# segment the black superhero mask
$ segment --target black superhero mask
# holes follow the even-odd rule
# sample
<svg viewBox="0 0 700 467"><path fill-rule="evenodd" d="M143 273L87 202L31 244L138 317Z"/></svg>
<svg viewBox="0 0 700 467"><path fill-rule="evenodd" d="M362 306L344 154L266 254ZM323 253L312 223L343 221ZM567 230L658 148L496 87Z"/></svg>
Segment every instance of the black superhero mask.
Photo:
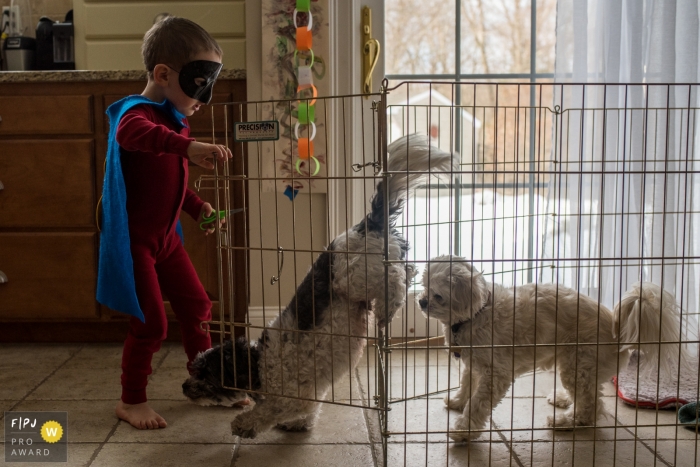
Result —
<svg viewBox="0 0 700 467"><path fill-rule="evenodd" d="M203 60L197 60L188 63L183 66L179 72L179 84L184 93L189 97L197 100L205 104L209 103L211 99L213 86L224 64L218 62Z"/></svg>

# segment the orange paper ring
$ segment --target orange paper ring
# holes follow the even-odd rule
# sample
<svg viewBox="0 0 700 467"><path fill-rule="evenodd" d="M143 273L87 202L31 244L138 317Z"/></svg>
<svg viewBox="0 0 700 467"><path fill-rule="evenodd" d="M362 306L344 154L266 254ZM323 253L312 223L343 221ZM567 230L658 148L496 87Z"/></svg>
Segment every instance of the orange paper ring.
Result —
<svg viewBox="0 0 700 467"><path fill-rule="evenodd" d="M313 141L306 137L304 138L298 138L298 146L299 158L303 160L307 160L313 156L314 152L314 145Z"/></svg>
<svg viewBox="0 0 700 467"><path fill-rule="evenodd" d="M311 107L311 105L315 105L317 96L318 96L317 88L313 85L308 85L310 86L298 86L297 90L297 94L300 94L302 90L309 89L309 87L312 91L312 98L308 103ZM305 100L308 98L305 98L300 95L299 100Z"/></svg>
<svg viewBox="0 0 700 467"><path fill-rule="evenodd" d="M317 175L320 170L320 163L317 158L316 158L312 156L311 158L315 163L315 168L314 172L309 175L313 176ZM300 165L302 161L302 159L298 159L296 165L296 169L299 174L303 176L303 174L300 170Z"/></svg>
<svg viewBox="0 0 700 467"><path fill-rule="evenodd" d="M306 51L311 50L312 46L312 32L304 26L305 27L298 27L296 30L296 46L297 50L302 51Z"/></svg>

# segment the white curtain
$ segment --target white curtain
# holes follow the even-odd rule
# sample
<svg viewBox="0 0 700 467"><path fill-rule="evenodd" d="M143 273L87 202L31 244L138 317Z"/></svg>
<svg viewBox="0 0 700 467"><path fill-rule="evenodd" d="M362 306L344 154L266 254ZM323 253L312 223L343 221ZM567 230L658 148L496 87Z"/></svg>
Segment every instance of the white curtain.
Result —
<svg viewBox="0 0 700 467"><path fill-rule="evenodd" d="M559 108L553 132L554 143L552 175L548 189L548 223L544 243L544 255L547 261L539 280L555 280L576 288L611 307L636 280L651 281L674 293L682 308L687 332L697 337L697 314L700 310L700 174L700 141L698 86L689 83L698 83L700 27L697 0L559 0L557 13L556 82L553 104Z"/></svg>

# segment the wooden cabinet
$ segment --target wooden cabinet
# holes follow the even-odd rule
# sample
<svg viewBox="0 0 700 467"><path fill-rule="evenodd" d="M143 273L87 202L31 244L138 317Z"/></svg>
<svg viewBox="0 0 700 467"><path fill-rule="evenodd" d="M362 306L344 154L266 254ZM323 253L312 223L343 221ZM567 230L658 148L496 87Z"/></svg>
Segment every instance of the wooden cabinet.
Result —
<svg viewBox="0 0 700 467"><path fill-rule="evenodd" d="M67 228L92 229L94 225L95 191L94 142L90 139L47 139L43 140L15 139L11 140L0 140L0 177L5 189L0 192L0 227L26 229L51 228Z"/></svg>
<svg viewBox="0 0 700 467"><path fill-rule="evenodd" d="M87 134L93 132L93 104L91 95L69 94L71 95L43 95L26 96L18 95L0 96L0 118L0 135L44 135ZM39 87L36 92L41 93Z"/></svg>
<svg viewBox="0 0 700 467"><path fill-rule="evenodd" d="M105 109L113 102L127 95L142 92L146 81L82 81L68 82L2 83L0 91L0 267L8 282L0 284L0 340L77 340L94 341L123 339L128 317L98 304L95 299L99 243L96 212L104 175L103 167L107 145L108 125ZM216 241L214 236L205 236L193 219L184 213L181 218L185 236L185 247L216 309L219 291ZM213 102L245 101L245 81L238 79L219 79ZM193 137L203 141L212 141L211 110L205 106L199 113L189 119ZM223 142L224 118L218 118L214 136L218 142ZM205 170L190 166L190 188ZM226 118L230 130L233 121L241 118L231 106ZM203 200L214 203L214 190L199 193ZM238 174L243 172L242 154L235 153ZM178 337L177 326L172 326L174 337ZM169 318L174 318L166 301Z"/></svg>
<svg viewBox="0 0 700 467"><path fill-rule="evenodd" d="M98 305L95 300L96 274L96 234L88 232L18 232L14 233L0 233L0 260L3 270L9 279L7 283L0 286L0 320L34 320L95 319L98 315Z"/></svg>

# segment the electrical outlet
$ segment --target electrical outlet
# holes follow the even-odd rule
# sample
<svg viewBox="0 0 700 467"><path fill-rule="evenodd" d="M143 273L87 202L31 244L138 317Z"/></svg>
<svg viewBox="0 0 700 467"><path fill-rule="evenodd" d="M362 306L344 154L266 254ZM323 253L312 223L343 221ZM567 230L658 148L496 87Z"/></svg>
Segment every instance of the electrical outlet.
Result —
<svg viewBox="0 0 700 467"><path fill-rule="evenodd" d="M11 30L15 35L24 35L24 26L22 23L22 18L20 14L20 10L19 5L13 5L10 7L3 7L3 22L6 21L5 10L9 11L9 28L5 31L9 34Z"/></svg>
<svg viewBox="0 0 700 467"><path fill-rule="evenodd" d="M3 6L2 9L2 16L0 22L0 33L2 33L9 34L10 12L10 7L8 6Z"/></svg>

